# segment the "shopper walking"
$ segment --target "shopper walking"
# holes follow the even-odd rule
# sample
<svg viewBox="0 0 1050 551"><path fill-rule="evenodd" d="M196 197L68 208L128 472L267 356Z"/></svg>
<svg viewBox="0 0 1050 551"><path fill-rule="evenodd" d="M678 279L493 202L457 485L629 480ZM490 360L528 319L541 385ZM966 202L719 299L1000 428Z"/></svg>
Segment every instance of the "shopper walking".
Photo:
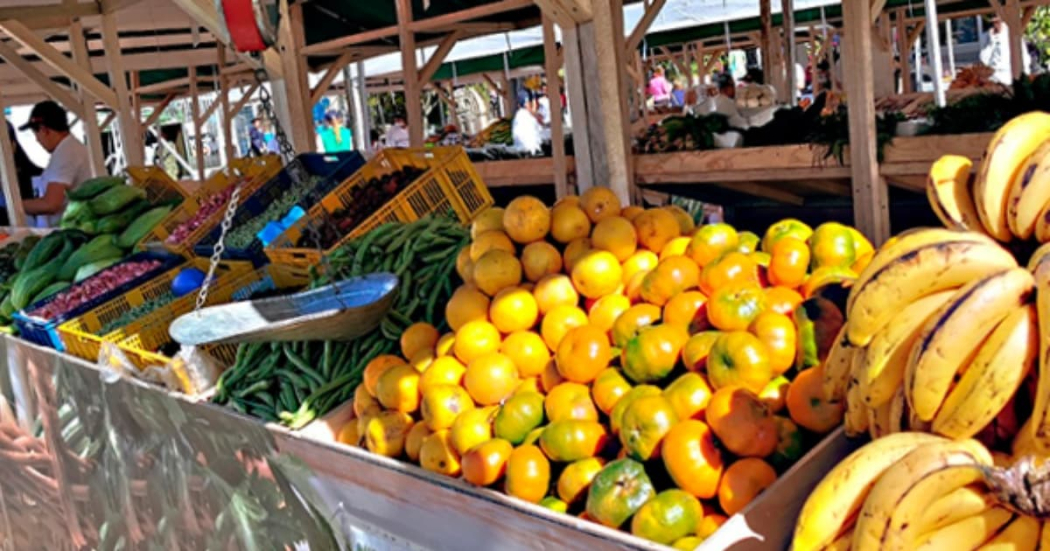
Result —
<svg viewBox="0 0 1050 551"><path fill-rule="evenodd" d="M91 178L90 158L86 147L71 135L66 111L55 102L48 100L37 104L33 107L28 122L20 127L21 130L31 129L39 143L51 156L41 178L44 187L40 197L23 201L23 206L26 214L31 215L46 216L50 226L57 226L65 209L67 202L67 192L78 187L83 182Z"/></svg>

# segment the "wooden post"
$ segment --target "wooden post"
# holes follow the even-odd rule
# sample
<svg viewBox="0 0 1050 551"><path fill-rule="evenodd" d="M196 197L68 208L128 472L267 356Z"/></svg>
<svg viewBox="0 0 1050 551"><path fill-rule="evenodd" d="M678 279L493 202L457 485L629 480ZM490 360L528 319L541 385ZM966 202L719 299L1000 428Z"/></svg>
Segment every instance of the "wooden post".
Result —
<svg viewBox="0 0 1050 551"><path fill-rule="evenodd" d="M573 133L574 158L577 192L581 193L595 184L597 168L593 166L592 143L599 140L600 134L594 132L591 127L601 122L598 117L588 117L588 109L597 109L597 105L589 105L587 76L585 72L588 67L593 71L593 49L589 50L585 46L594 41L593 23L586 23L569 28L562 28L562 36L565 68L566 88Z"/></svg>
<svg viewBox="0 0 1050 551"><path fill-rule="evenodd" d="M205 178L205 167L202 134L202 125L199 101L199 92L196 66L188 67L190 83L190 95L189 99L191 111L191 116L194 132L194 151L197 179L202 182Z"/></svg>
<svg viewBox="0 0 1050 551"><path fill-rule="evenodd" d="M936 102L939 107L944 107L946 103L943 74L943 67L941 58L939 25L937 15L937 11L936 0L925 0L925 13L927 20L926 28L927 30L927 47L933 72L934 83L934 95Z"/></svg>
<svg viewBox="0 0 1050 551"><path fill-rule="evenodd" d="M1023 39L1024 33L1022 11L1020 5L1019 0L1006 0L1003 10L1004 20L1008 27L1009 50L1010 54L1011 72L1014 79L1018 79L1024 74L1027 69L1023 62L1024 58L1023 54L1025 46Z"/></svg>
<svg viewBox="0 0 1050 551"><path fill-rule="evenodd" d="M953 79L956 74L955 58L954 53L954 37L953 24L951 18L945 18L945 29L949 72Z"/></svg>
<svg viewBox="0 0 1050 551"><path fill-rule="evenodd" d="M786 98L789 104L793 105L797 104L798 92L796 78L795 25L794 17L793 0L782 0L782 10L785 54L784 59Z"/></svg>
<svg viewBox="0 0 1050 551"><path fill-rule="evenodd" d="M78 87L78 91L82 104L83 115L82 119L85 137L85 143L89 151L92 175L96 176L106 173L105 161L94 98ZM69 25L70 40L74 61L78 64L86 67L90 67L90 60L82 24L78 20Z"/></svg>
<svg viewBox="0 0 1050 551"><path fill-rule="evenodd" d="M283 79L270 79L270 85L278 116L284 120L280 121L294 148L299 153L312 151L316 148L312 112L309 102L309 91L305 59L300 53L303 45L302 3L297 3L289 6L286 0L280 0L280 9L284 20L279 28L277 49L280 55Z"/></svg>
<svg viewBox="0 0 1050 551"><path fill-rule="evenodd" d="M867 2L844 2L842 7L845 39L844 75L850 110L849 125L852 190L855 226L877 246L888 239L890 233L887 183L880 177L877 157L876 122L873 87L872 57L872 25L870 8Z"/></svg>
<svg viewBox="0 0 1050 551"><path fill-rule="evenodd" d="M232 133L233 118L229 113L229 77L222 72L227 63L225 46L220 43L217 47L217 51L219 71L219 84L218 99L221 103L221 133L223 141L223 149L225 157L224 164L227 164L236 157L235 148Z"/></svg>
<svg viewBox="0 0 1050 551"><path fill-rule="evenodd" d="M144 147L140 121L135 119L132 110L131 102L116 24L116 13L105 13L101 15L103 44L106 52L105 58L108 64L110 85L117 95L117 113L121 136L125 152L125 157L128 166L138 166L144 164Z"/></svg>
<svg viewBox="0 0 1050 551"><path fill-rule="evenodd" d="M545 70L548 86L549 107L551 114L551 132L552 152L554 167L554 181L556 195L559 199L568 195L568 179L565 148L560 89L559 68L556 51L557 47L555 40L554 23L549 17L543 16L543 29L545 64Z"/></svg>
<svg viewBox="0 0 1050 551"><path fill-rule="evenodd" d="M909 35L907 31L905 12L902 8L895 11L895 18L897 33L897 43L901 75L901 93L910 93L913 89L911 77L911 50L912 44L908 41Z"/></svg>
<svg viewBox="0 0 1050 551"><path fill-rule="evenodd" d="M772 45L772 23L771 0L759 0L760 12L760 49L763 73L766 83L772 83L775 56Z"/></svg>
<svg viewBox="0 0 1050 551"><path fill-rule="evenodd" d="M404 85L405 106L410 137L410 146L415 147L422 147L424 136L424 121L422 112L421 95L418 78L418 63L416 55L415 33L409 28L413 18L411 0L396 0L396 8L402 65L402 78Z"/></svg>
<svg viewBox="0 0 1050 551"><path fill-rule="evenodd" d="M22 202L14 158L14 146L5 126L0 133L0 179L2 179L2 189L8 215L9 224L18 227L26 226L26 217ZM0 94L0 112L4 111L6 106L2 94Z"/></svg>

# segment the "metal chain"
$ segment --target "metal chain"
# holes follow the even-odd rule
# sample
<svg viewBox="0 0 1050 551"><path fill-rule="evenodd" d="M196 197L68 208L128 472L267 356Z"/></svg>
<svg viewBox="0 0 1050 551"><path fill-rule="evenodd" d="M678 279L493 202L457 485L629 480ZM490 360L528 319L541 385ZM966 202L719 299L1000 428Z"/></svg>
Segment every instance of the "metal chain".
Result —
<svg viewBox="0 0 1050 551"><path fill-rule="evenodd" d="M261 104L266 117L272 125L274 130L274 135L283 158L286 165L291 165L296 155L294 148L288 139L279 118L276 114L272 101L272 97L264 82L268 76L265 69L257 69L254 74L258 85L259 95ZM301 177L301 174L297 174L296 177Z"/></svg>
<svg viewBox="0 0 1050 551"><path fill-rule="evenodd" d="M224 241L227 233L232 226L232 222L238 206L242 189L245 182L245 178L241 178L238 182L230 198L222 221L220 227L220 234L214 246L212 255L210 259L209 270L202 284L196 300L195 311L196 312L202 309L206 303L209 291L215 272L225 250Z"/></svg>

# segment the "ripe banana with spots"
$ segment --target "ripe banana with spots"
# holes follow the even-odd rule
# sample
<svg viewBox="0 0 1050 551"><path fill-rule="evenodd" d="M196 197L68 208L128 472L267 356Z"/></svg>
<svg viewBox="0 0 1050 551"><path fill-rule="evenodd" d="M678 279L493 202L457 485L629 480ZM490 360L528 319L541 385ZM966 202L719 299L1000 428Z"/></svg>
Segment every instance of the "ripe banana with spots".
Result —
<svg viewBox="0 0 1050 551"><path fill-rule="evenodd" d="M904 383L909 406L921 420L932 421L945 398L957 374L963 370L984 341L1001 321L1019 307L1028 303L1034 284L1033 275L1025 269L1019 267L999 271L982 277L960 288L955 295L927 320L921 335L913 347L906 367Z"/></svg>
<svg viewBox="0 0 1050 551"><path fill-rule="evenodd" d="M859 436L868 432L870 419L867 406L860 391L859 378L863 349L854 348L851 358L850 373L847 386L845 410L843 422L845 434L851 437Z"/></svg>
<svg viewBox="0 0 1050 551"><path fill-rule="evenodd" d="M1033 447L1045 451L1050 451L1050 244L1044 244L1032 256L1029 263L1029 268L1034 275L1036 296L1036 307L1038 315L1038 378L1036 396L1030 422Z"/></svg>
<svg viewBox="0 0 1050 551"><path fill-rule="evenodd" d="M974 184L973 196L979 217L987 232L999 241L1008 242L1013 237L1008 224L1008 206L1010 195L1010 187L1029 156L1045 141L1050 138L1050 114L1034 111L1014 118L998 130L987 147Z"/></svg>
<svg viewBox="0 0 1050 551"><path fill-rule="evenodd" d="M823 364L823 384L822 388L826 401L842 401L845 397L847 389L852 365L852 361L855 350L850 346L845 336L845 325L843 325L835 339Z"/></svg>
<svg viewBox="0 0 1050 551"><path fill-rule="evenodd" d="M1035 232L1039 216L1050 202L1050 139L1042 143L1026 160L1011 184L1008 202L1008 223L1013 234L1023 240L1031 238Z"/></svg>
<svg viewBox="0 0 1050 551"><path fill-rule="evenodd" d="M971 194L971 171L973 163L969 158L958 155L944 155L932 164L929 172L926 189L929 202L934 212L946 227L955 230L984 231Z"/></svg>
<svg viewBox="0 0 1050 551"><path fill-rule="evenodd" d="M939 529L984 511L991 507L992 500L986 488L979 484L960 487L940 497L936 497L925 510L916 524L908 529L915 534L925 534Z"/></svg>
<svg viewBox="0 0 1050 551"><path fill-rule="evenodd" d="M1001 507L992 507L982 512L922 536L916 540L916 544L910 549L928 551L939 551L959 549L978 549L984 543L995 537L1014 517L1013 513Z"/></svg>
<svg viewBox="0 0 1050 551"><path fill-rule="evenodd" d="M980 347L959 381L951 389L933 421L932 430L936 433L953 438L970 438L979 433L1009 403L1027 375L1036 358L1039 340L1035 309L1034 305L1025 305L1013 311L1000 323Z"/></svg>
<svg viewBox="0 0 1050 551"><path fill-rule="evenodd" d="M991 551L1036 551L1039 547L1039 540L1042 529L1042 522L1032 517L1018 515L1011 522L996 535L982 545L981 549Z"/></svg>
<svg viewBox="0 0 1050 551"><path fill-rule="evenodd" d="M1017 266L1015 259L1009 252L976 232L968 232L969 239L935 242L906 253L887 263L862 285L852 287L853 307L847 313L847 335L851 344L860 347L867 346L876 334L888 324L898 312L919 298L961 286L979 278Z"/></svg>

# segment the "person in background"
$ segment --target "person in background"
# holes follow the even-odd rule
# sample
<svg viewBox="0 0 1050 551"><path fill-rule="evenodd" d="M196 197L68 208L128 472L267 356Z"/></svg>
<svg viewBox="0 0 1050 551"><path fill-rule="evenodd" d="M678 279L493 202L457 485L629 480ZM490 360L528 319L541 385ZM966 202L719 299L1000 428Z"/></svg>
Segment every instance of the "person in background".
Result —
<svg viewBox="0 0 1050 551"><path fill-rule="evenodd" d="M993 70L992 80L1004 85L1009 85L1013 83L1013 78L1009 40L1009 29L1000 17L996 16L991 20L992 25L988 32L982 39L982 47L979 56L981 62ZM1031 65L1030 55L1026 47L1021 47L1022 59L1022 73L1026 75Z"/></svg>
<svg viewBox="0 0 1050 551"><path fill-rule="evenodd" d="M45 187L41 197L23 201L23 207L27 215L47 216L49 225L57 227L67 203L66 193L92 177L89 154L86 147L71 135L66 111L54 101L48 100L37 104L33 107L28 122L20 127L21 131L31 128L39 144L51 155L47 165L42 174L41 179Z"/></svg>
<svg viewBox="0 0 1050 551"><path fill-rule="evenodd" d="M353 149L353 144L352 133L344 124L344 119L341 113L333 110L328 112L325 117L326 125L321 129L320 136L324 152L329 153L336 152L349 151Z"/></svg>
<svg viewBox="0 0 1050 551"><path fill-rule="evenodd" d="M387 131L385 141L387 147L404 148L410 147L410 137L405 116L401 113L396 113L393 118L393 125Z"/></svg>
<svg viewBox="0 0 1050 551"><path fill-rule="evenodd" d="M535 113L530 110L528 93L521 92L518 96L518 109L512 121L512 127L513 143L515 148L531 155L539 154L542 150L542 129Z"/></svg>
<svg viewBox="0 0 1050 551"><path fill-rule="evenodd" d="M673 84L673 88L671 93L670 104L676 107L681 107L685 105L685 91L682 79L676 79Z"/></svg>
<svg viewBox="0 0 1050 551"><path fill-rule="evenodd" d="M280 144L277 138L277 136L272 124L270 124L264 134L265 140L265 152L269 153L280 154L281 152Z"/></svg>
<svg viewBox="0 0 1050 551"><path fill-rule="evenodd" d="M13 154L20 197L24 200L34 198L33 178L42 174L43 170L32 162L18 141L14 126L7 120L7 125L9 140L14 150ZM0 224L5 225L10 224L6 209L0 209ZM0 205L5 206L4 198L0 195Z"/></svg>
<svg viewBox="0 0 1050 551"><path fill-rule="evenodd" d="M653 99L655 106L666 106L670 104L671 93L673 89L671 85L664 76L664 69L661 67L656 67L653 72L653 76L649 82L647 90L648 95Z"/></svg>
<svg viewBox="0 0 1050 551"><path fill-rule="evenodd" d="M543 84L540 90L539 96L537 100L537 114L541 123L545 126L550 126L551 122L551 118L550 101L548 96L546 84Z"/></svg>
<svg viewBox="0 0 1050 551"><path fill-rule="evenodd" d="M266 137L263 130L263 122L261 118L257 117L252 120L252 124L249 130L249 135L250 153L254 156L263 155L266 151Z"/></svg>

